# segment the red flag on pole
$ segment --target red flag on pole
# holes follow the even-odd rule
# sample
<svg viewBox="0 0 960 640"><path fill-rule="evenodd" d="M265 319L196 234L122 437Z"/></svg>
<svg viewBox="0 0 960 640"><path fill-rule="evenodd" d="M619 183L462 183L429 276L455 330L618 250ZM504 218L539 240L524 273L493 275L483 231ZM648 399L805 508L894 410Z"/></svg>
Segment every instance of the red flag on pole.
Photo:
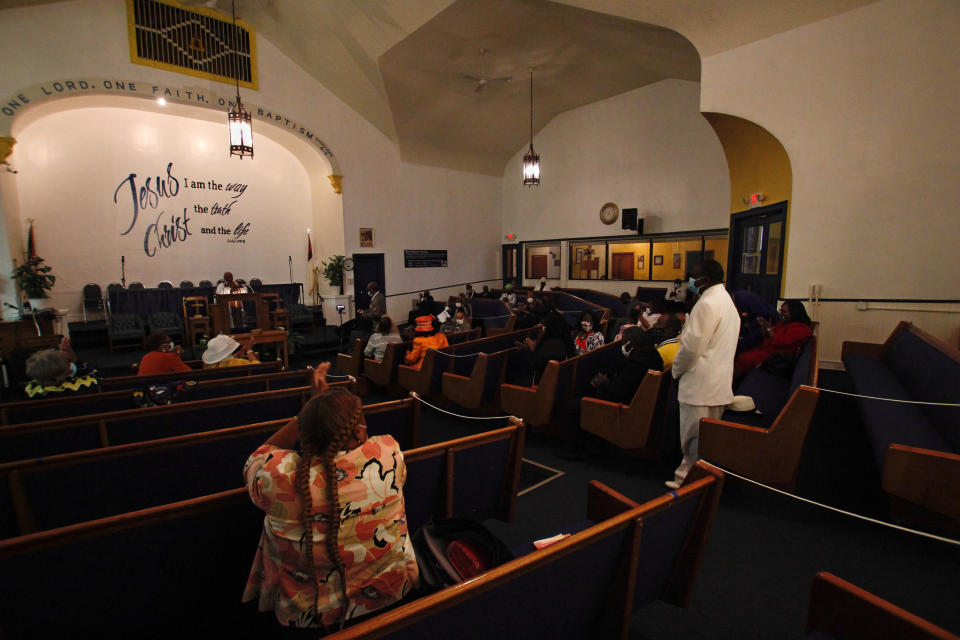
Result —
<svg viewBox="0 0 960 640"><path fill-rule="evenodd" d="M30 225L28 233L27 248L27 258L33 258L37 256L36 252L34 236L33 223L34 222L30 221Z"/></svg>
<svg viewBox="0 0 960 640"><path fill-rule="evenodd" d="M312 260L313 256L312 243L309 233L308 234L308 249L307 258L308 262Z"/></svg>

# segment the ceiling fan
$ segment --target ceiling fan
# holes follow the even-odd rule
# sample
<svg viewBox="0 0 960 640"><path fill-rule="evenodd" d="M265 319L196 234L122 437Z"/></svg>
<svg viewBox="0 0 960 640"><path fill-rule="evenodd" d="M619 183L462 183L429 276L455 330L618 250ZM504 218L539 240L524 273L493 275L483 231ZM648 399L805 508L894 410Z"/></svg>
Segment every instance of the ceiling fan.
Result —
<svg viewBox="0 0 960 640"><path fill-rule="evenodd" d="M464 75L464 78L477 83L474 92L478 93L482 92L485 86L490 83L502 83L510 82L513 78L510 76L506 76L494 78L487 78L485 74L485 63L483 57L488 51L480 47L479 52L481 59L481 73L479 78L468 74Z"/></svg>

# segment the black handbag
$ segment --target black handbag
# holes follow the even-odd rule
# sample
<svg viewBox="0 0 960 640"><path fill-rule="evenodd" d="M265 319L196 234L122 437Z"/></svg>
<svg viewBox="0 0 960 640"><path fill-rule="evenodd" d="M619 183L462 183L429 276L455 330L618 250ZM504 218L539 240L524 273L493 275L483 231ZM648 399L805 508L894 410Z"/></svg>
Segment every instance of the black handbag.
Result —
<svg viewBox="0 0 960 640"><path fill-rule="evenodd" d="M419 567L422 589L437 590L456 584L513 559L513 555L503 542L479 522L468 518L449 518L445 519L431 519L413 534L412 541Z"/></svg>

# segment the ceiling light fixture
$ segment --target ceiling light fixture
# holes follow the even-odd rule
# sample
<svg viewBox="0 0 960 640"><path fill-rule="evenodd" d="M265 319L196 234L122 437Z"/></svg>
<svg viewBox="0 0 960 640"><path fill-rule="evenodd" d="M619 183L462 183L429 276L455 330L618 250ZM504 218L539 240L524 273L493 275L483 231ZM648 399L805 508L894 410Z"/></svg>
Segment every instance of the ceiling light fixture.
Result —
<svg viewBox="0 0 960 640"><path fill-rule="evenodd" d="M540 166L539 157L534 150L533 143L533 69L531 66L530 71L530 144L528 152L523 157L523 184L528 187L533 186L539 186L540 182Z"/></svg>
<svg viewBox="0 0 960 640"><path fill-rule="evenodd" d="M228 113L228 117L230 140L230 156L237 155L241 159L246 156L253 157L252 126L251 114L244 109L241 101L239 89L240 59L237 49L237 28L236 21L235 0L232 0L233 42L232 52L234 56L234 66L236 86L236 101Z"/></svg>

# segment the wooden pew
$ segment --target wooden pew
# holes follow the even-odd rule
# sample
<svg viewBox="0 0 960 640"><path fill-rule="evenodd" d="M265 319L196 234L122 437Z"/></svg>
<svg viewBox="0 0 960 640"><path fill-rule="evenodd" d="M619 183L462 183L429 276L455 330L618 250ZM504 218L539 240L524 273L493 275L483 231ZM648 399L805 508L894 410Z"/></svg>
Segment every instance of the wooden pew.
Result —
<svg viewBox="0 0 960 640"><path fill-rule="evenodd" d="M468 376L452 372L442 372L442 391L445 398L464 408L476 410L485 405L489 408L497 407L499 403L499 390L504 381L507 366L511 356L519 350L515 347L492 353L479 353Z"/></svg>
<svg viewBox="0 0 960 640"><path fill-rule="evenodd" d="M610 343L592 351L570 358L562 362L551 360L547 365L537 385L530 387L508 384L501 385L501 408L505 413L521 417L530 428L545 427L547 431L560 431L560 427L553 423L559 408L566 399L583 396L587 391L590 379L598 372L608 372L620 355L620 344Z"/></svg>
<svg viewBox="0 0 960 640"><path fill-rule="evenodd" d="M101 392L122 389L135 389L157 384L184 379L199 380L245 376L276 372L282 370L282 362L278 361L241 366L192 370L188 372L179 372L141 376L134 375L126 376L119 376L104 378L99 386Z"/></svg>
<svg viewBox="0 0 960 640"><path fill-rule="evenodd" d="M336 370L343 375L350 375L355 377L359 377L363 371L364 357L363 353L369 338L356 338L353 342L350 354L346 354L338 353L336 360Z"/></svg>
<svg viewBox="0 0 960 640"><path fill-rule="evenodd" d="M631 613L656 599L683 606L688 602L722 487L723 476L697 466L694 480L678 490L640 505L594 481L588 494L588 517L597 523L541 550L534 551L463 582L391 610L326 637L332 640L391 638L549 638L553 640L591 638L628 638Z"/></svg>
<svg viewBox="0 0 960 640"><path fill-rule="evenodd" d="M405 355L412 345L412 341L398 343L389 343L386 348L383 360L379 362L372 359L365 359L363 375L369 382L392 391L396 381L397 369L403 361Z"/></svg>
<svg viewBox="0 0 960 640"><path fill-rule="evenodd" d="M610 308L584 299L564 291L552 291L543 293L553 302L556 309L560 310L571 329L579 327L579 312L590 311L594 316L597 328L606 336L607 326L612 317L612 313Z"/></svg>
<svg viewBox="0 0 960 640"><path fill-rule="evenodd" d="M828 572L818 572L814 578L811 590L806 632L812 637L831 638L838 640L886 640L894 638L900 640L960 640L960 637Z"/></svg>
<svg viewBox="0 0 960 640"><path fill-rule="evenodd" d="M517 320L505 302L495 299L474 298L471 302L473 313L473 318L483 322L484 331L486 336L490 336L513 331Z"/></svg>
<svg viewBox="0 0 960 640"><path fill-rule="evenodd" d="M891 505L895 517L925 526L943 526L960 532L960 431L960 407L951 405L960 404L960 351L907 322L900 322L883 344L843 342L842 359L856 392L861 395L916 401L924 404L889 402L861 397L857 401L871 451L883 475L883 488L892 496Z"/></svg>
<svg viewBox="0 0 960 640"><path fill-rule="evenodd" d="M191 401L178 404L102 413L0 427L0 460L8 461L156 439L207 430L213 427L228 427L290 417L297 414L311 394L311 387L303 386L294 388L213 399ZM348 386L349 382L336 385Z"/></svg>
<svg viewBox="0 0 960 640"><path fill-rule="evenodd" d="M6 425L122 410L134 409L132 390L121 389L112 391L68 396L60 398L46 398L0 404L0 425ZM311 373L305 369L226 378L210 378L198 380L191 394L191 400L198 400L302 386L309 384ZM193 379L189 372L183 372L176 381ZM145 384L139 389L145 389L151 385Z"/></svg>
<svg viewBox="0 0 960 640"><path fill-rule="evenodd" d="M494 352L513 347L515 342L520 341L527 337L535 338L541 329L539 325L532 328L518 331L502 332L489 337L463 340L463 336L477 336L476 330L455 335L461 339L452 343L447 347L437 350L428 351L419 369L403 364L397 367L397 380L400 387L409 391L414 391L423 397L428 397L442 390L442 374L446 372L463 373L473 366L473 360L461 357L483 353Z"/></svg>
<svg viewBox="0 0 960 640"><path fill-rule="evenodd" d="M664 418L671 380L671 365L662 372L651 370L647 372L629 404L625 404L585 397L581 399L581 428L602 438L631 454L658 458L660 442L664 427Z"/></svg>
<svg viewBox="0 0 960 640"><path fill-rule="evenodd" d="M49 529L235 488L243 485L239 471L249 454L290 419L284 419L136 443L0 464L0 487L6 487L8 494L0 498L0 504L11 501L19 530L7 531L7 537ZM405 451L418 441L420 403L411 399L363 406L370 435L392 435Z"/></svg>
<svg viewBox="0 0 960 640"><path fill-rule="evenodd" d="M264 513L252 504L245 488L238 489L0 541L0 574L14 578L0 581L0 594L6 614L0 618L0 636L7 638L35 637L40 625L44 636L81 637L122 635L126 637L176 637L184 634L217 637L248 637L259 629L261 638L278 631L274 616L257 614L255 604L242 605L239 598L262 531ZM513 515L523 439L523 426L511 427L405 452L407 479L404 495L410 530L416 529L429 517L460 513L482 519ZM484 471L495 457L507 473Z"/></svg>
<svg viewBox="0 0 960 640"><path fill-rule="evenodd" d="M721 420L702 419L700 425L699 454L703 459L762 483L790 492L795 488L803 447L816 410L820 391L816 388L818 353L816 336L812 336L807 353L806 369L798 365L794 377L794 389L789 399L768 428L737 422L737 414L726 412Z"/></svg>

